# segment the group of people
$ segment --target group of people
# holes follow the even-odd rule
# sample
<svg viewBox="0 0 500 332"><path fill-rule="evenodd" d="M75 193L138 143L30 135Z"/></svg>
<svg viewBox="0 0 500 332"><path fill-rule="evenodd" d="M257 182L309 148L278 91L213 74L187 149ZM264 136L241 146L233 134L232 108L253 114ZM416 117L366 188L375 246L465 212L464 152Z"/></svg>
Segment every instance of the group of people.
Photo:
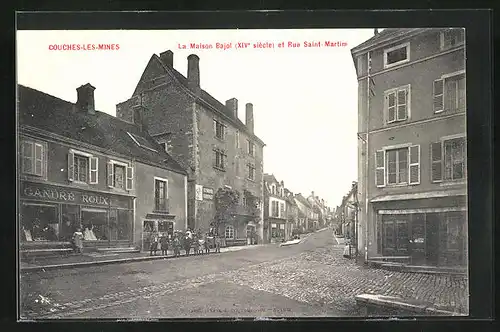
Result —
<svg viewBox="0 0 500 332"><path fill-rule="evenodd" d="M167 255L168 248L169 249L173 250L174 256L179 256L182 248L188 256L192 248L195 254L209 253L211 248L215 248L215 252L220 252L220 238L217 236L212 236L208 233L202 235L201 230L195 233L189 228L185 233L179 232L174 232L174 234L160 234L155 231L151 234L149 251L151 256L156 255L157 250L161 250L162 255ZM213 240L211 245L210 240Z"/></svg>

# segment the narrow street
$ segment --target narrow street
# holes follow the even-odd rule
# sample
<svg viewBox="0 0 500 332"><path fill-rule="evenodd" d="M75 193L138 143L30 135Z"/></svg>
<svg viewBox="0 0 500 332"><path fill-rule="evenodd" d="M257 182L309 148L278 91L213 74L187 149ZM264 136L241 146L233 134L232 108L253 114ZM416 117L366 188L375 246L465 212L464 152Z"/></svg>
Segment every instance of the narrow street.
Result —
<svg viewBox="0 0 500 332"><path fill-rule="evenodd" d="M342 257L343 246L332 237L331 230L324 230L309 236L299 244L285 247L271 246L203 256L183 257L172 259L30 273L22 276L22 293L42 294L48 300L36 311L22 311L26 319L55 318L112 318L135 319L215 317L356 316L357 312L354 295L371 292L381 294L403 296L431 301L437 305L461 307L466 305L467 284L465 278L394 272L366 268Z"/></svg>

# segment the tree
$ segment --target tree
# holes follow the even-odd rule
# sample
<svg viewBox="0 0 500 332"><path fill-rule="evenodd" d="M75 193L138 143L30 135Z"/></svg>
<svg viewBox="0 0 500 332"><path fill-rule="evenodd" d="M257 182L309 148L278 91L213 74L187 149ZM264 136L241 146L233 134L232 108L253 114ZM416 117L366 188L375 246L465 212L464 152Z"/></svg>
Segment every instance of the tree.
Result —
<svg viewBox="0 0 500 332"><path fill-rule="evenodd" d="M215 234L218 235L220 225L228 221L231 217L229 212L232 207L238 204L239 200L239 192L225 187L218 189L214 196L215 208L215 214L214 219L211 225L215 230Z"/></svg>

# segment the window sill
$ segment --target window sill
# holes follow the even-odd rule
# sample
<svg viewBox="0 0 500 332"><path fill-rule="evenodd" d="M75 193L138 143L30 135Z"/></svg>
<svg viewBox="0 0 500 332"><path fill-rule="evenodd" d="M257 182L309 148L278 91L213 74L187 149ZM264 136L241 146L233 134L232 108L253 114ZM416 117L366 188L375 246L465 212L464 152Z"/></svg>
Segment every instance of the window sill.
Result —
<svg viewBox="0 0 500 332"><path fill-rule="evenodd" d="M459 180L444 180L444 181L439 183L439 185L444 187L453 186L465 185L466 184L466 180L465 179L461 179Z"/></svg>
<svg viewBox="0 0 500 332"><path fill-rule="evenodd" d="M255 182L255 179L246 178L246 180L253 182Z"/></svg>
<svg viewBox="0 0 500 332"><path fill-rule="evenodd" d="M446 47L442 46L440 48L441 51L446 51L454 49L459 49L463 47L464 47L465 43L463 42L461 42L455 45Z"/></svg>
<svg viewBox="0 0 500 332"><path fill-rule="evenodd" d="M387 121L386 124L387 125L397 124L405 122L409 120L408 118L400 120L389 121L391 122Z"/></svg>
<svg viewBox="0 0 500 332"><path fill-rule="evenodd" d="M405 187L412 186L407 183L402 183L398 184L386 184L386 186L384 187L391 188Z"/></svg>
<svg viewBox="0 0 500 332"><path fill-rule="evenodd" d="M222 172L226 172L226 170L222 168L215 166L212 167L217 170Z"/></svg>
<svg viewBox="0 0 500 332"><path fill-rule="evenodd" d="M79 186L83 186L87 187L91 185L90 184L86 182L83 182L74 180L72 181L68 181L71 183Z"/></svg>
<svg viewBox="0 0 500 332"><path fill-rule="evenodd" d="M388 64L384 62L384 69L387 69L396 67L410 62L410 60L408 57L407 59L399 61L394 63Z"/></svg>

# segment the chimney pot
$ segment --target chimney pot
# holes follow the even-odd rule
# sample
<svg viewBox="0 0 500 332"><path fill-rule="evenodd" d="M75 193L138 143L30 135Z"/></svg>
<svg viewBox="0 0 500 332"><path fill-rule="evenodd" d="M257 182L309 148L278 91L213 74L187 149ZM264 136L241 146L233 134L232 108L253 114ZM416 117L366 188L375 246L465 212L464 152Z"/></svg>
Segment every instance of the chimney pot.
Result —
<svg viewBox="0 0 500 332"><path fill-rule="evenodd" d="M191 88L197 91L200 87L200 77L199 62L199 58L196 54L192 54L187 57L188 61L188 68L187 75L188 83Z"/></svg>
<svg viewBox="0 0 500 332"><path fill-rule="evenodd" d="M173 52L170 50L168 50L160 54L160 60L167 66L172 68L173 66Z"/></svg>
<svg viewBox="0 0 500 332"><path fill-rule="evenodd" d="M374 35L377 35L379 33L378 28L375 28L374 31Z"/></svg>
<svg viewBox="0 0 500 332"><path fill-rule="evenodd" d="M237 119L238 117L238 101L236 98L232 98L226 101L226 107L230 110L232 115Z"/></svg>
<svg viewBox="0 0 500 332"><path fill-rule="evenodd" d="M246 106L246 120L245 124L248 130L252 133L254 132L254 123L253 108L253 104L251 103L247 103Z"/></svg>
<svg viewBox="0 0 500 332"><path fill-rule="evenodd" d="M91 114L95 114L95 107L94 92L95 88L89 83L81 86L77 88L77 100L76 104L77 110Z"/></svg>

